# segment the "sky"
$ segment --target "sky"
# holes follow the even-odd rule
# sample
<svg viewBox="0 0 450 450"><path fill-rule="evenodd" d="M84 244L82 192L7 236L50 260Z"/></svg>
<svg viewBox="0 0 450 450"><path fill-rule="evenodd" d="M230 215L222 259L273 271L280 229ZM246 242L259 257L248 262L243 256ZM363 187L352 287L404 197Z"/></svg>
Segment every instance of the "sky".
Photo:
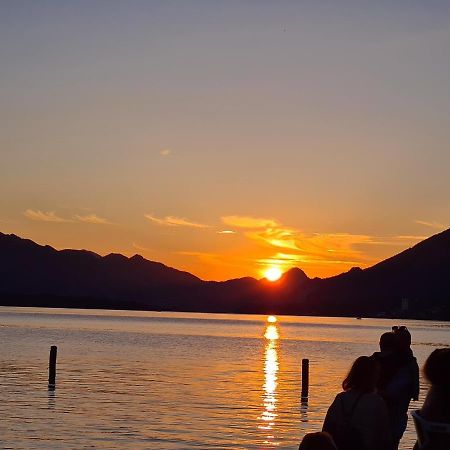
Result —
<svg viewBox="0 0 450 450"><path fill-rule="evenodd" d="M16 234L56 248L83 248L101 253L138 254L213 281L246 276L261 277L267 267L301 267L309 277L328 277L356 266L368 267L450 227L450 1L282 1L247 0L207 1L67 1L3 0L0 6L0 232Z"/></svg>

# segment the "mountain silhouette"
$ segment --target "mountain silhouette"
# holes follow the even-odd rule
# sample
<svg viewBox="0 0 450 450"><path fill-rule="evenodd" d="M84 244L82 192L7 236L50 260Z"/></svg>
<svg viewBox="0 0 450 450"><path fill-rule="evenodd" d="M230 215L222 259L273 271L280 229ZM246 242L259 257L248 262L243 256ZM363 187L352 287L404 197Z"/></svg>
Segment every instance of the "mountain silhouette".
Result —
<svg viewBox="0 0 450 450"><path fill-rule="evenodd" d="M138 254L130 258L114 253L104 256L85 250L57 250L14 235L0 234L0 305L160 310L307 315L406 317L450 320L450 229L425 240L410 248L367 269L354 268L347 272L325 279L311 279L299 268L291 268L276 282L248 277L221 282L204 281L193 275L146 259Z"/></svg>
<svg viewBox="0 0 450 450"><path fill-rule="evenodd" d="M64 250L58 251L51 247L38 245L32 241L20 238L14 235L7 235L0 233L0 290L5 298L7 294L26 296L51 296L79 299L99 299L123 307L125 298L131 303L146 297L158 294L168 287L175 290L181 286L190 286L202 281L191 274L168 267L160 263L149 261L138 255L128 258L119 254L110 254L103 257L95 253L84 250Z"/></svg>

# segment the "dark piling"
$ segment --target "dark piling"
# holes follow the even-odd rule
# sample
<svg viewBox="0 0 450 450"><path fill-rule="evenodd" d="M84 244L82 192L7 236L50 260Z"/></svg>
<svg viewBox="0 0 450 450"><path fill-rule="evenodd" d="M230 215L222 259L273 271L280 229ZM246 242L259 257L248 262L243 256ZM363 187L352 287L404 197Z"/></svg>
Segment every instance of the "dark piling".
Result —
<svg viewBox="0 0 450 450"><path fill-rule="evenodd" d="M307 402L309 395L309 359L302 359L302 363L301 390L301 400Z"/></svg>
<svg viewBox="0 0 450 450"><path fill-rule="evenodd" d="M56 370L57 350L57 346L51 346L50 350L49 363L49 370L48 385L48 389L50 390L54 390L56 386Z"/></svg>

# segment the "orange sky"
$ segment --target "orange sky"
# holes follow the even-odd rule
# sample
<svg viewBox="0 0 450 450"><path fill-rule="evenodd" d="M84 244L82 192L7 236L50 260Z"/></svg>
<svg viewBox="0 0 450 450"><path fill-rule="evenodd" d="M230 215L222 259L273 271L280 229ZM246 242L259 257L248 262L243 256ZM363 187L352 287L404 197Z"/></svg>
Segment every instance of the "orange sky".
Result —
<svg viewBox="0 0 450 450"><path fill-rule="evenodd" d="M75 214L48 212L28 209L14 221L2 222L3 232L13 232L43 244L50 244L59 249L68 247L89 249L101 253L120 252L129 256L138 253L149 259L162 262L168 265L191 272L204 279L222 280L245 276L262 277L268 267L277 267L284 271L292 267L300 267L310 276L326 277L341 273L355 266L367 267L408 247L436 232L441 225L416 221L415 227L424 234L377 236L343 233L307 233L283 224L275 219L245 216L223 216L214 223L201 223L173 216L162 217L146 214L142 216L140 226L133 229L130 225L112 222L93 213Z"/></svg>
<svg viewBox="0 0 450 450"><path fill-rule="evenodd" d="M221 280L249 275L259 277L268 266L300 267L310 276L331 276L355 266L367 267L402 250L450 225L450 157L449 144L450 90L450 5L443 2L288 2L177 2L78 2L50 0L43 2L0 2L0 55L2 63L0 82L0 230L60 248L86 248L102 254L117 252L131 256L136 253L207 279Z"/></svg>

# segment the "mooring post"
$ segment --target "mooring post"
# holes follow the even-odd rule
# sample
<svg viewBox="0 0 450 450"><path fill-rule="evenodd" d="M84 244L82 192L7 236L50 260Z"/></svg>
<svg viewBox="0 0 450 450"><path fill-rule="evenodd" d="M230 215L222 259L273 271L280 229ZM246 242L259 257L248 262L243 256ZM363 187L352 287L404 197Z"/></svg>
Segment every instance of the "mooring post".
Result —
<svg viewBox="0 0 450 450"><path fill-rule="evenodd" d="M301 399L307 401L309 394L309 359L302 359L302 380L301 395Z"/></svg>
<svg viewBox="0 0 450 450"><path fill-rule="evenodd" d="M54 390L56 385L56 370L57 350L57 346L51 346L50 350L49 363L49 368L48 389L50 390Z"/></svg>

